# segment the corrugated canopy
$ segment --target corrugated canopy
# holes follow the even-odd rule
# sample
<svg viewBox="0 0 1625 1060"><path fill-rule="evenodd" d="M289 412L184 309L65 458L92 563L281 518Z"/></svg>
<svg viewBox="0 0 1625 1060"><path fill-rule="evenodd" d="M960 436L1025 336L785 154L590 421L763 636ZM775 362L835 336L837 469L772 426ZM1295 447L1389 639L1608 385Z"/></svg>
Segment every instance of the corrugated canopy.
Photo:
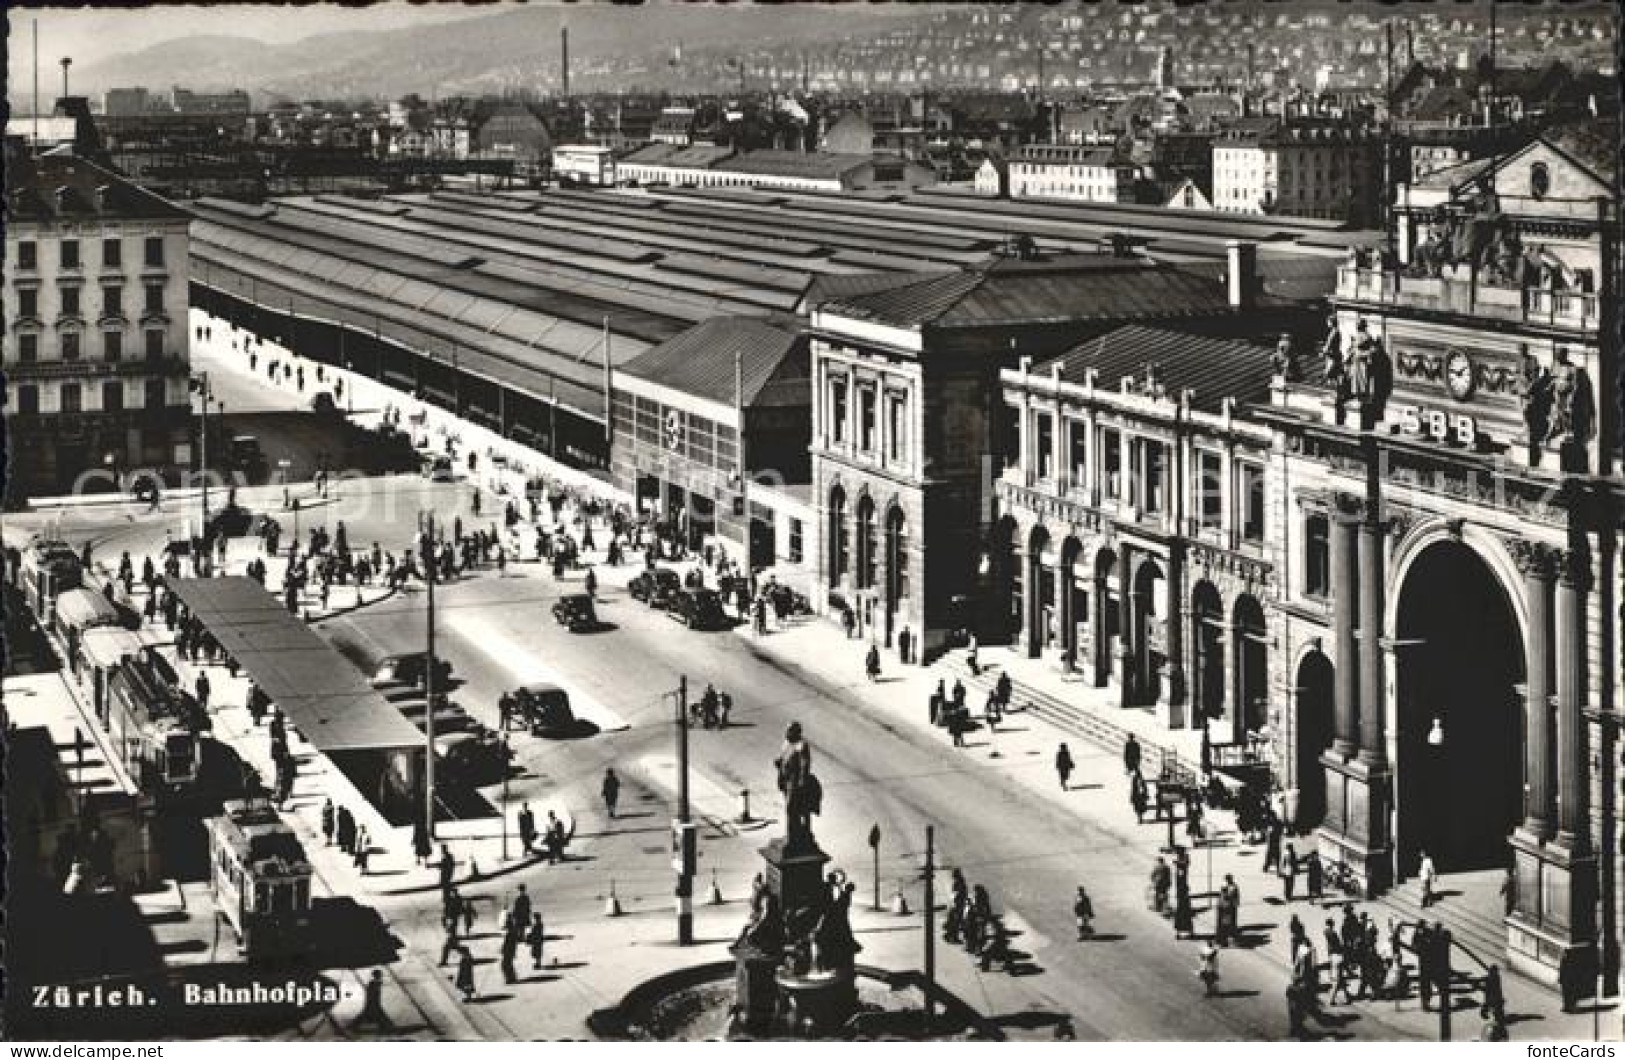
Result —
<svg viewBox="0 0 1625 1060"><path fill-rule="evenodd" d="M120 621L120 613L116 606L101 593L87 589L73 589L62 593L57 597L56 608L58 619L64 624L82 629L91 627L117 625Z"/></svg>
<svg viewBox="0 0 1625 1060"><path fill-rule="evenodd" d="M367 683L359 671L252 579L240 577L171 580L170 587L308 741L323 752L422 748L425 738L397 709Z"/></svg>

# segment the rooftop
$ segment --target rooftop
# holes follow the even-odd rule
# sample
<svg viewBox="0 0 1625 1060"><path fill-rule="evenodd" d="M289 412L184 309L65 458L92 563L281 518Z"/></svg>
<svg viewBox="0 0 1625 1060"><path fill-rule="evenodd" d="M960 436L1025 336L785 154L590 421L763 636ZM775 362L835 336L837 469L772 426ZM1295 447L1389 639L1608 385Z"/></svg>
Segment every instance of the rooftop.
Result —
<svg viewBox="0 0 1625 1060"><path fill-rule="evenodd" d="M6 186L4 213L5 223L103 219L184 221L189 216L184 210L112 173L70 153L32 156L8 143L5 156Z"/></svg>
<svg viewBox="0 0 1625 1060"><path fill-rule="evenodd" d="M619 367L618 372L718 403L732 405L736 400L736 357L738 362L740 390L737 398L745 407L789 407L810 405L809 370L806 337L789 318L782 321L758 317L728 316L706 320Z"/></svg>
<svg viewBox="0 0 1625 1060"><path fill-rule="evenodd" d="M1220 412L1225 398L1232 397L1242 404L1267 401L1273 369L1270 349L1250 343L1191 334L1179 330L1135 324L1118 328L1033 367L1032 374L1046 376L1057 369L1063 382L1084 385L1087 371L1094 370L1096 388L1117 391L1126 379L1143 393L1148 382L1173 397L1190 390L1192 410Z"/></svg>

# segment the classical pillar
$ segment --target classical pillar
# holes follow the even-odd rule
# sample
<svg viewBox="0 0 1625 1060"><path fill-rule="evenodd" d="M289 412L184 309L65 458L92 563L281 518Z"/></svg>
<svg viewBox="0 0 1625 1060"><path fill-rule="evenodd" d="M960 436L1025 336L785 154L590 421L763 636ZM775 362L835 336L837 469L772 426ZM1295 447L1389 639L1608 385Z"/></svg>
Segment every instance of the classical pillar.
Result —
<svg viewBox="0 0 1625 1060"><path fill-rule="evenodd" d="M1526 750L1525 765L1527 788L1524 830L1535 838L1546 839L1552 835L1552 714L1551 695L1553 604L1556 558L1552 550L1544 545L1518 542L1517 561L1524 578L1525 595L1528 602L1529 634L1526 646L1526 683L1525 694Z"/></svg>
<svg viewBox="0 0 1625 1060"><path fill-rule="evenodd" d="M1354 755L1359 743L1358 662L1355 628L1356 515L1340 506L1335 506L1329 516L1330 588L1334 627L1334 752L1345 761Z"/></svg>
<svg viewBox="0 0 1625 1060"><path fill-rule="evenodd" d="M1165 584L1165 617L1166 678L1165 701L1169 707L1174 709L1185 702L1184 632L1183 593L1183 557L1179 543L1170 541ZM1168 720L1169 727L1180 728L1186 724L1183 713L1170 708Z"/></svg>
<svg viewBox="0 0 1625 1060"><path fill-rule="evenodd" d="M1381 643L1384 594L1384 529L1369 512L1358 528L1360 643L1359 707L1360 759L1375 771L1386 767L1383 649Z"/></svg>
<svg viewBox="0 0 1625 1060"><path fill-rule="evenodd" d="M1073 586L1075 557L1068 559L1067 545L1063 540L1058 553L1058 563L1056 571L1054 609L1060 643L1062 668L1069 673L1075 668L1076 656L1076 636Z"/></svg>
<svg viewBox="0 0 1625 1060"><path fill-rule="evenodd" d="M1586 634L1585 607L1591 579L1589 549L1582 544L1565 552L1557 595L1556 634L1556 673L1557 699L1559 838L1575 856L1588 851L1590 842L1589 811L1590 782L1586 741L1586 720L1583 714L1586 701Z"/></svg>
<svg viewBox="0 0 1625 1060"><path fill-rule="evenodd" d="M1135 687L1134 658L1137 638L1133 629L1134 609L1131 562L1132 554L1130 546L1126 542L1120 544L1117 564L1119 603L1120 704L1125 707L1133 704Z"/></svg>
<svg viewBox="0 0 1625 1060"><path fill-rule="evenodd" d="M1093 663L1096 688L1104 688L1108 684L1110 665L1110 648L1108 635L1110 606L1109 597L1109 578L1096 572L1092 579L1093 623Z"/></svg>

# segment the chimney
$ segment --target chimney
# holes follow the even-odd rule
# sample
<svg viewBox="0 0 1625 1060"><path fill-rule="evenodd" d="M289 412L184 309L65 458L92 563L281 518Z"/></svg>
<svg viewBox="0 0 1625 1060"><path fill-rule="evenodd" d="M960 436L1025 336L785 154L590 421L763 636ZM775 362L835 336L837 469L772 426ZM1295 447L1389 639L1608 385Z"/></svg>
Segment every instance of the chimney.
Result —
<svg viewBox="0 0 1625 1060"><path fill-rule="evenodd" d="M562 96L568 100L570 93L569 79L570 71L568 26L561 27L561 58L562 80Z"/></svg>
<svg viewBox="0 0 1625 1060"><path fill-rule="evenodd" d="M66 213L70 194L70 189L66 186L61 186L54 189L53 200L54 212L59 216Z"/></svg>
<svg viewBox="0 0 1625 1060"><path fill-rule="evenodd" d="M110 185L103 184L96 187L95 192L95 206L98 213L106 213L110 204L110 198L112 189Z"/></svg>
<svg viewBox="0 0 1625 1060"><path fill-rule="evenodd" d="M1231 240L1226 242L1227 258L1227 284L1229 305L1238 309L1251 309L1254 304L1257 281L1256 269L1257 247L1254 242Z"/></svg>

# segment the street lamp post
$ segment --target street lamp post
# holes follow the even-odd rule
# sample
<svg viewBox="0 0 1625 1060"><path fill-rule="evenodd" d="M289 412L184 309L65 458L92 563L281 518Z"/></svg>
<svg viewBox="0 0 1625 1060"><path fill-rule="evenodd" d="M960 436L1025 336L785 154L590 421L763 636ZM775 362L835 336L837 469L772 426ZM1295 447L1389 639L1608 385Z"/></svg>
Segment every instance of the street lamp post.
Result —
<svg viewBox="0 0 1625 1060"><path fill-rule="evenodd" d="M504 863L508 862L509 856L509 785L508 764L510 752L510 736L505 727L503 735L503 770L504 768L502 803L502 852L501 856Z"/></svg>

